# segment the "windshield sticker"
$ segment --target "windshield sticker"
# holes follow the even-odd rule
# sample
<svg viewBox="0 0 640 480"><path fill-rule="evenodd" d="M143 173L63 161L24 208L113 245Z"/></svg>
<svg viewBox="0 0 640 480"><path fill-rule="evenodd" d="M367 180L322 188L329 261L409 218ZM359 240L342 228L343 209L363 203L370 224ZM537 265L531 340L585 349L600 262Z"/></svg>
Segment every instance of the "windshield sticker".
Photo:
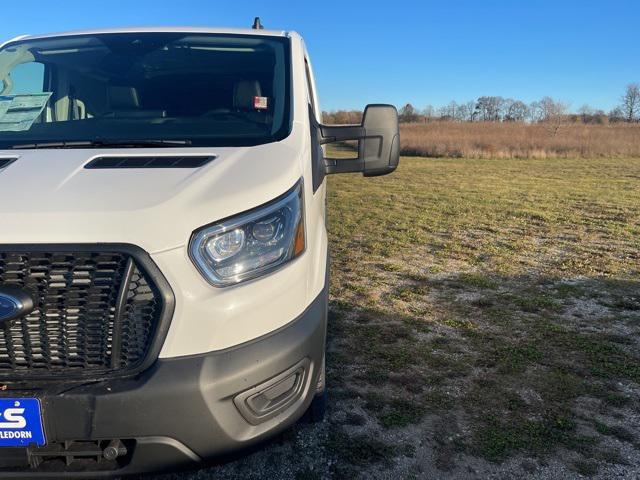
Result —
<svg viewBox="0 0 640 480"><path fill-rule="evenodd" d="M41 94L15 95L10 95L0 96L0 131L26 131L30 129L35 121L39 117L50 98L53 93L43 93Z"/></svg>
<svg viewBox="0 0 640 480"><path fill-rule="evenodd" d="M268 97L259 96L255 96L254 99L254 109L259 110L267 110L268 108Z"/></svg>

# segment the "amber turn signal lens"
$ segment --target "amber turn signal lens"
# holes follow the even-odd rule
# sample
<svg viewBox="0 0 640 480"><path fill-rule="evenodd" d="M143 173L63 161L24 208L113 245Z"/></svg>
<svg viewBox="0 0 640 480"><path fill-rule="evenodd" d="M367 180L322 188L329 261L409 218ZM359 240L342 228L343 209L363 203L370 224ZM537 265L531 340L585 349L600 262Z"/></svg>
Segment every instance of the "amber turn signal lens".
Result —
<svg viewBox="0 0 640 480"><path fill-rule="evenodd" d="M306 242L305 244L304 222L303 218L299 223L296 234L294 248L294 257L300 255L305 250Z"/></svg>

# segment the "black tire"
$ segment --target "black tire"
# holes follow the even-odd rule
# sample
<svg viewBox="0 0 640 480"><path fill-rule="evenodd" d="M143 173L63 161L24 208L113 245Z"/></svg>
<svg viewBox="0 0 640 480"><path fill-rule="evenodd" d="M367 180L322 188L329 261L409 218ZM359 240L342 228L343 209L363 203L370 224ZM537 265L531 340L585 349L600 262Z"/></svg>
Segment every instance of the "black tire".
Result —
<svg viewBox="0 0 640 480"><path fill-rule="evenodd" d="M322 393L317 394L314 398L305 416L308 423L321 423L324 419L326 415L328 395L326 388Z"/></svg>
<svg viewBox="0 0 640 480"><path fill-rule="evenodd" d="M314 424L323 422L327 409L328 397L326 385L326 369L325 360L323 359L321 370L321 376L318 384L318 388L322 388L322 391L316 393L308 409L302 417L302 423Z"/></svg>

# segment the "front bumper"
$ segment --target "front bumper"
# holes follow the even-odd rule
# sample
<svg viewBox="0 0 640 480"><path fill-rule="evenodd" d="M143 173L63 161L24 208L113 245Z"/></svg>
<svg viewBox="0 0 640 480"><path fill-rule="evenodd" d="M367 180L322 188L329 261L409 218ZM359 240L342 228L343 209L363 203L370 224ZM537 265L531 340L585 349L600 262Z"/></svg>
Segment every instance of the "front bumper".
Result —
<svg viewBox="0 0 640 480"><path fill-rule="evenodd" d="M203 355L159 360L149 369L135 378L97 381L60 392L47 389L30 393L10 391L0 392L3 397L36 396L40 398L48 444L74 446L69 442L98 441L118 441L127 446L127 454L113 461L63 463L63 455L43 462L37 469L28 466L39 450L15 449L0 449L0 478L79 478L116 476L191 466L236 452L257 443L286 429L299 419L307 409L316 393L322 370L326 334L327 294L326 288L299 317L278 331L236 347ZM252 408L265 408L264 415L256 413ZM267 396L259 397L266 390Z"/></svg>

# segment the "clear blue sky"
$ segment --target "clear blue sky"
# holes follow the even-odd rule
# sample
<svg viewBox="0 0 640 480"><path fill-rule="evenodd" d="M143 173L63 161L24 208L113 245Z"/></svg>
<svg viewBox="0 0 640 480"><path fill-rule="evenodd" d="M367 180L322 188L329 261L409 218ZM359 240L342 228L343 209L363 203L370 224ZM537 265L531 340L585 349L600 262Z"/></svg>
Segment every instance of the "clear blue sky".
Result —
<svg viewBox="0 0 640 480"><path fill-rule="evenodd" d="M50 1L21 0L3 3L0 36L6 38L26 33L39 33L92 27L149 25L250 26L254 16L259 15L268 28L296 30L304 36L312 56L324 109L361 108L367 103L384 102L400 105L409 102L420 108L428 104L441 105L453 100L464 101L483 95L497 95L531 101L546 95L568 102L574 110L586 103L607 110L616 105L626 84L640 81L640 0L527 0L496 1L486 0L396 1L384 2L353 0L296 1L140 0L60 0L56 9Z"/></svg>

